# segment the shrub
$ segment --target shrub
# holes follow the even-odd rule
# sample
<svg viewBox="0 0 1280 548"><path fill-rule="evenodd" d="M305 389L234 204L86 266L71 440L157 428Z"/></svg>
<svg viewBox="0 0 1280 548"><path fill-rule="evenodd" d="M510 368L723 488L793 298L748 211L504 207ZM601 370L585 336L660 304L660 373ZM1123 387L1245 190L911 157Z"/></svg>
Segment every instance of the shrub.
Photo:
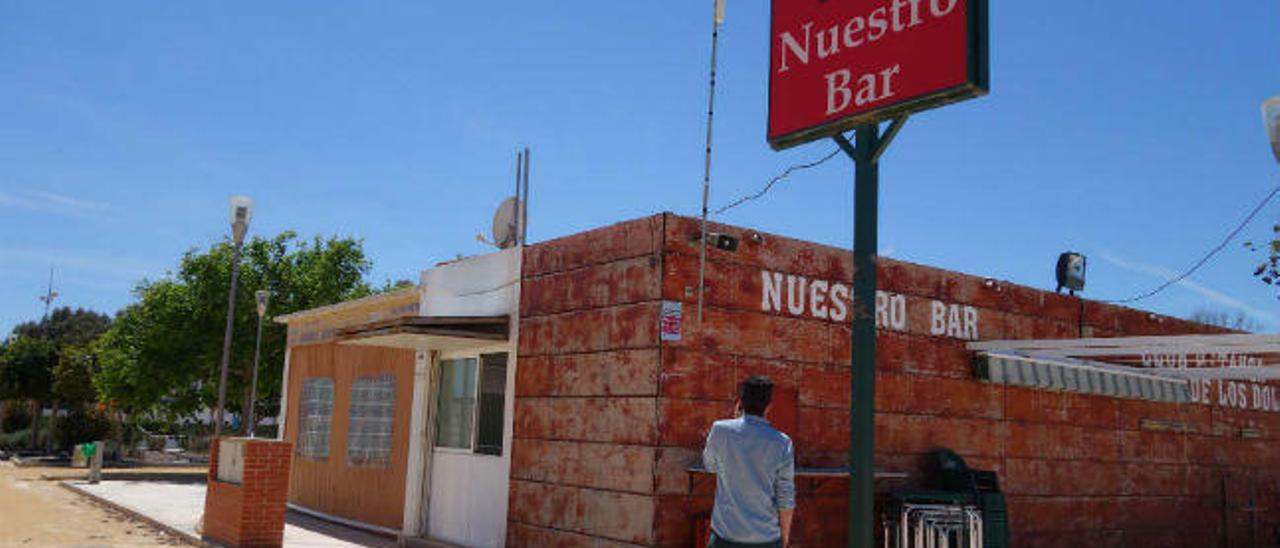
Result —
<svg viewBox="0 0 1280 548"><path fill-rule="evenodd" d="M26 447L29 443L30 433L28 430L21 430L13 432L0 433L0 450L18 450Z"/></svg>
<svg viewBox="0 0 1280 548"><path fill-rule="evenodd" d="M57 418L55 422L54 442L59 450L71 449L73 445L90 441L105 440L111 437L113 432L113 423L107 414L97 411L88 411L81 409L75 409L65 416Z"/></svg>
<svg viewBox="0 0 1280 548"><path fill-rule="evenodd" d="M3 419L0 423L0 432L12 433L25 430L31 426L32 420L32 416L25 402L12 402L6 402L0 410L0 415L3 415Z"/></svg>

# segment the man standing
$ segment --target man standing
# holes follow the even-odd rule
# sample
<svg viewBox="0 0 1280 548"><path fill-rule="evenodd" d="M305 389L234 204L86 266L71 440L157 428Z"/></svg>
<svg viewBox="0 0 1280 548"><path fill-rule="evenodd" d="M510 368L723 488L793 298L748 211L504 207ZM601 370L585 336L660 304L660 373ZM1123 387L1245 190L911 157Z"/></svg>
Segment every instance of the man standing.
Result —
<svg viewBox="0 0 1280 548"><path fill-rule="evenodd" d="M710 548L758 547L763 548L786 547L789 542L791 522L795 506L794 463L792 442L789 437L773 428L763 416L771 400L773 385L768 377L754 375L740 384L738 405L742 415L736 418L716 421L708 434L703 456L705 469L717 476L716 496L711 523Z"/></svg>

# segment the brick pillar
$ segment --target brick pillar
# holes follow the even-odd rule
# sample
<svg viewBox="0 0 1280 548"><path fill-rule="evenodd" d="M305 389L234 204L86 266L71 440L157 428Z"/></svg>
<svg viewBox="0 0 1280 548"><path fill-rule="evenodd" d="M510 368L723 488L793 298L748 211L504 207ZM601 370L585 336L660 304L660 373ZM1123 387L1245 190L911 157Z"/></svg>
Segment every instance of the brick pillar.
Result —
<svg viewBox="0 0 1280 548"><path fill-rule="evenodd" d="M272 440L241 438L220 438L211 448L202 534L204 539L232 547L282 546L292 452L292 443Z"/></svg>

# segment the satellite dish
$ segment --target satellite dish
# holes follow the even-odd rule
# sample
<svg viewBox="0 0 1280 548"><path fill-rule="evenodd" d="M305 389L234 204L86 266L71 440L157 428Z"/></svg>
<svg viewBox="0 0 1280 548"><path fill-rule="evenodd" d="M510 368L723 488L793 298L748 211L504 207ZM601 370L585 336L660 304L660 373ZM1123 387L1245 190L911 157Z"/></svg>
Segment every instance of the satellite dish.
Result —
<svg viewBox="0 0 1280 548"><path fill-rule="evenodd" d="M1280 162L1280 96L1276 96L1264 101L1262 108L1262 113L1264 122L1272 148L1272 150L1278 162Z"/></svg>
<svg viewBox="0 0 1280 548"><path fill-rule="evenodd" d="M520 235L519 224L520 200L514 197L508 197L499 206L494 215L492 223L492 243L500 249L510 248L517 244Z"/></svg>

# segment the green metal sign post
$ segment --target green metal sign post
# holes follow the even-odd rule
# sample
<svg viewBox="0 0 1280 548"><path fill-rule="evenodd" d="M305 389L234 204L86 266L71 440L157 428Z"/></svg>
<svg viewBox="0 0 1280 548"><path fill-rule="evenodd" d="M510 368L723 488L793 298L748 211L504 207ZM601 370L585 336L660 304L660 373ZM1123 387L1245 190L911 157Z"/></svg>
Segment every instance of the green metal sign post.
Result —
<svg viewBox="0 0 1280 548"><path fill-rule="evenodd" d="M840 147L855 163L855 189L853 267L852 362L849 437L850 481L849 485L848 546L866 548L874 547L874 423L876 332L875 318L876 272L878 241L878 160L908 118L904 115L892 121L882 136L878 124L860 125L855 130L855 144L851 144L841 133L832 137Z"/></svg>
<svg viewBox="0 0 1280 548"><path fill-rule="evenodd" d="M771 147L780 150L830 136L855 163L851 404L850 411L848 547L874 548L874 432L876 323L875 318L878 210L878 160L910 114L985 95L988 90L987 0L952 0L932 2L918 12L932 19L928 24L898 25L899 1L888 7L871 2L807 2L772 0L770 39L769 116L767 139ZM891 11L895 20L892 33L869 30ZM843 132L855 130L855 143L850 143ZM830 53L824 47L824 36L830 36ZM882 134L879 124L890 121Z"/></svg>

